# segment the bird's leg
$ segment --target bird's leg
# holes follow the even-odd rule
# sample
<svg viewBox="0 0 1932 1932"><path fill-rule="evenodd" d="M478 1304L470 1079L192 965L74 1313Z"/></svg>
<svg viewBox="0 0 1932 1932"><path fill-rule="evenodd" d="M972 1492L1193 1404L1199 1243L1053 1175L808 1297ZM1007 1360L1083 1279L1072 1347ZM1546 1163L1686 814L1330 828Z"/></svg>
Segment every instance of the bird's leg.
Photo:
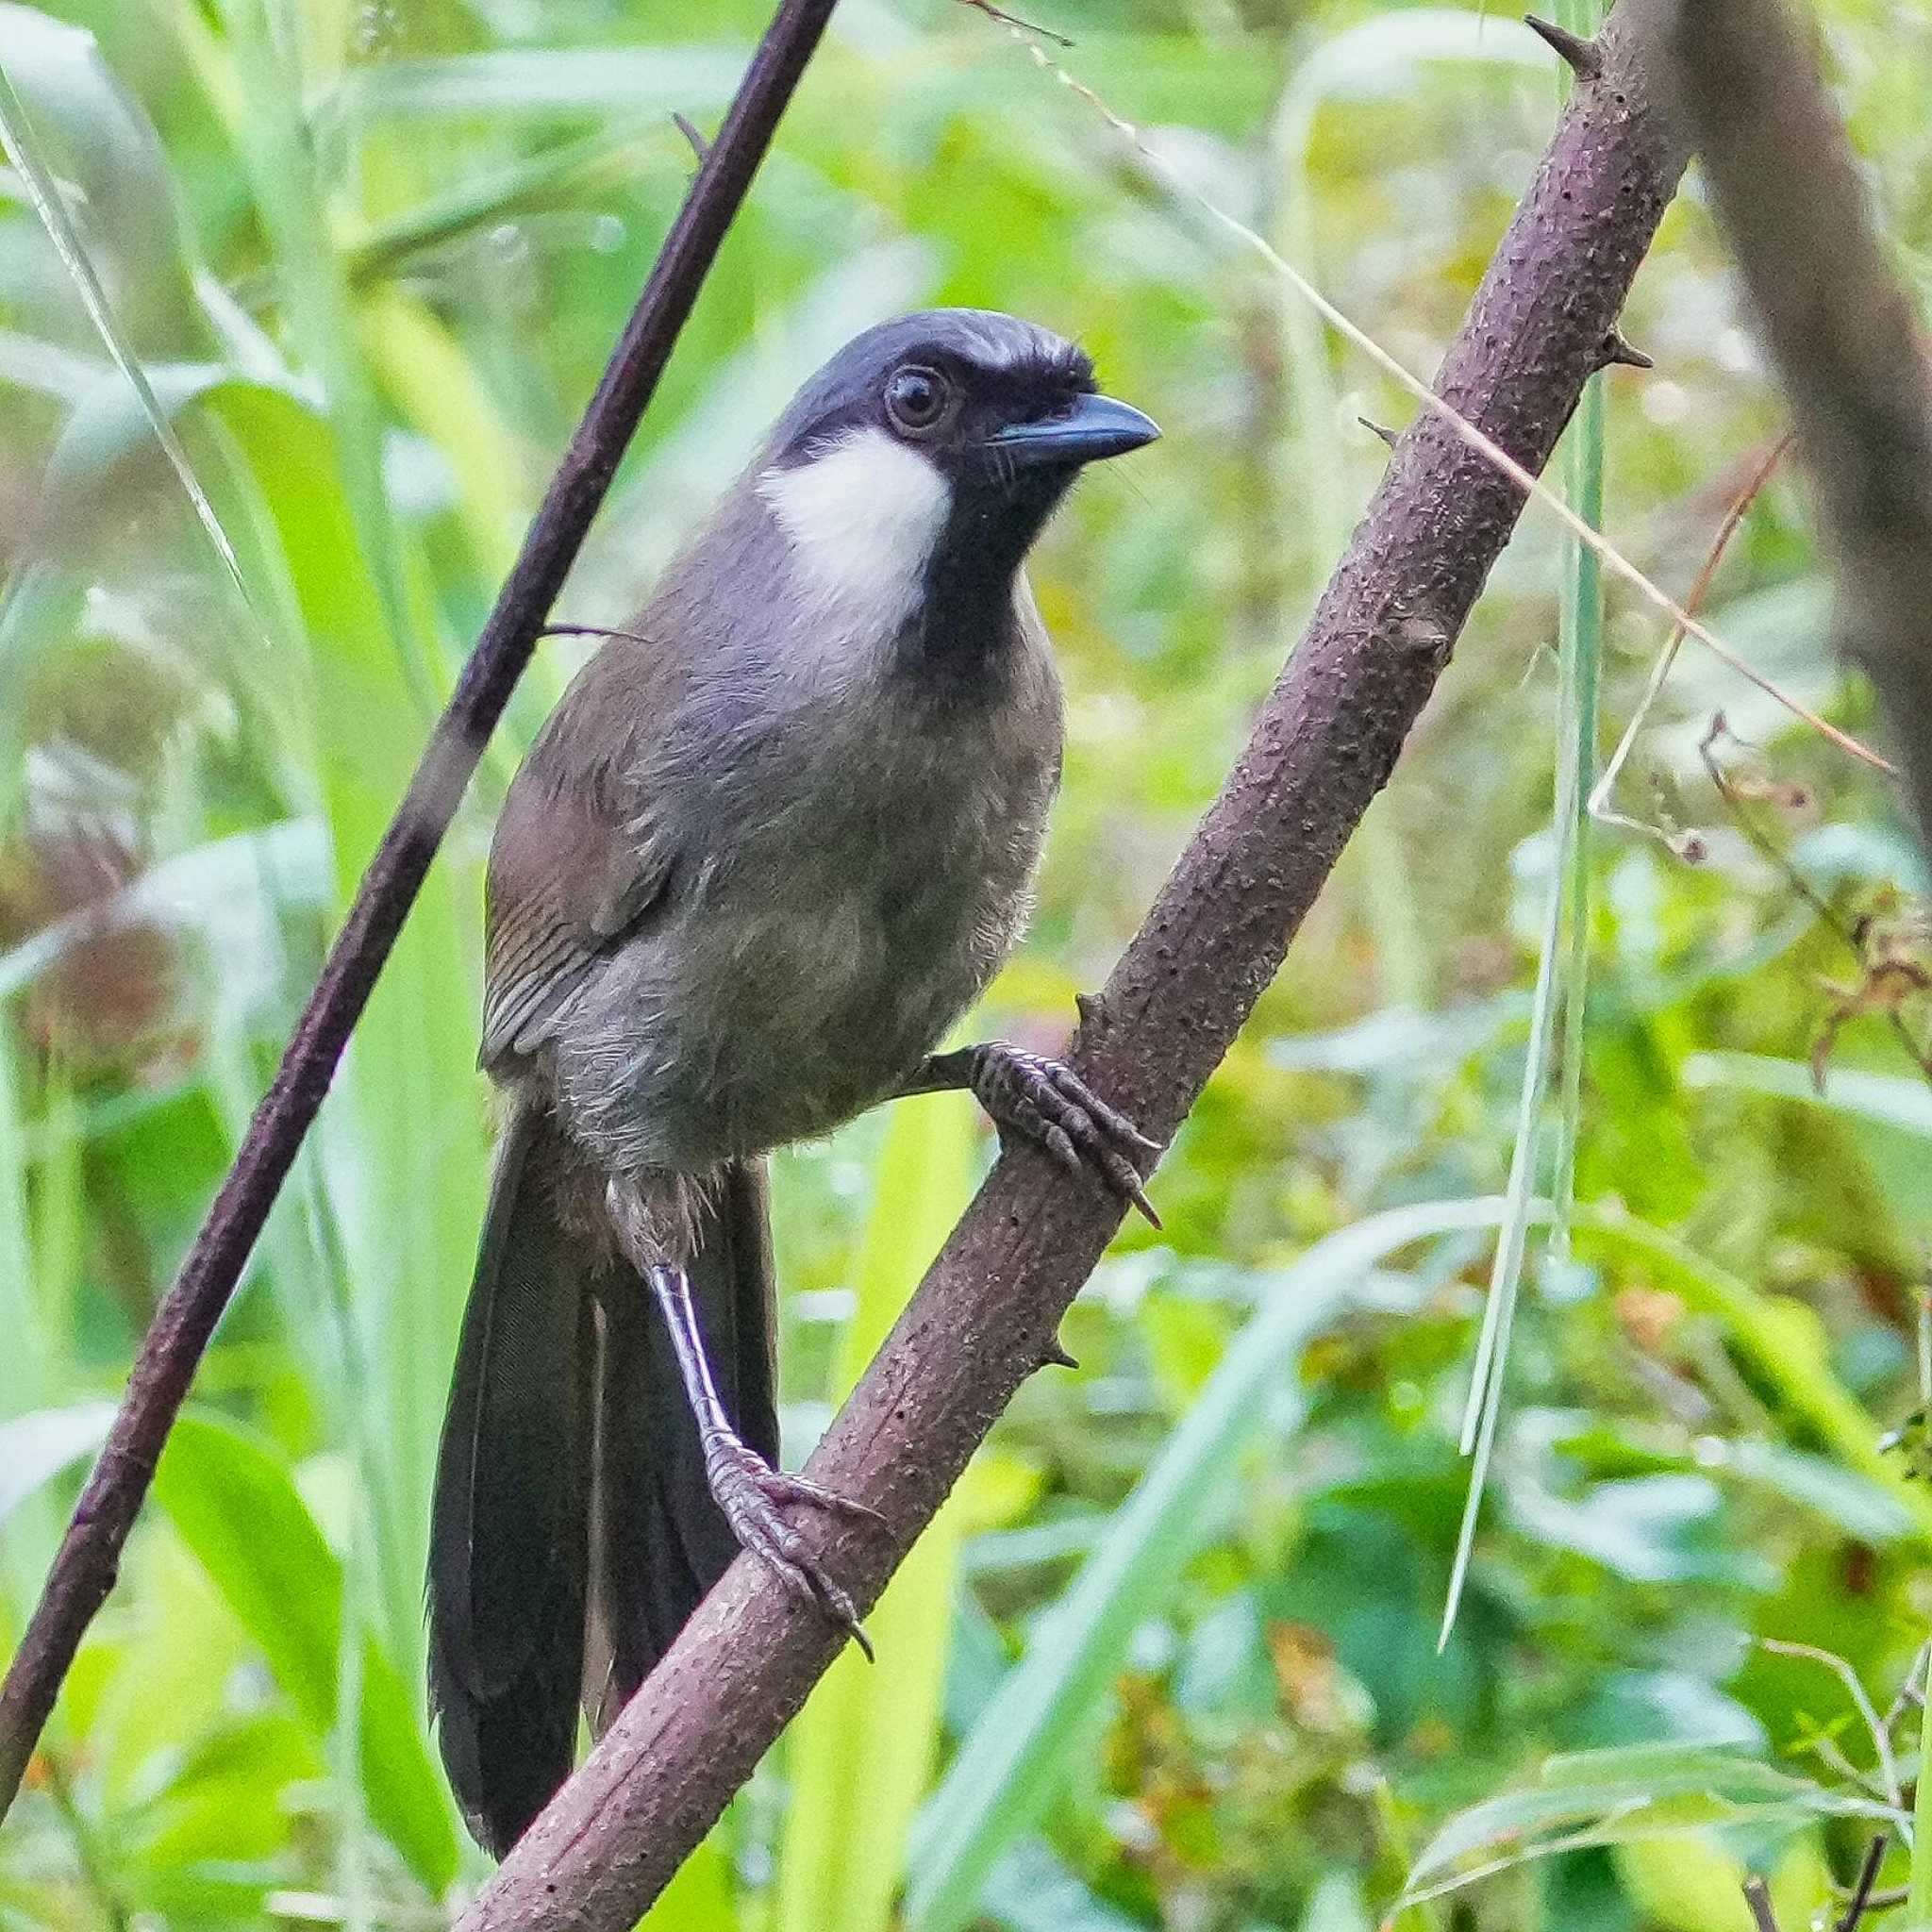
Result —
<svg viewBox="0 0 1932 1932"><path fill-rule="evenodd" d="M1159 1152L1158 1144L1141 1133L1127 1117L1100 1098L1065 1064L998 1041L928 1057L900 1092L902 1096L963 1087L974 1093L1004 1139L1010 1132L1036 1143L1071 1172L1094 1175L1134 1207L1158 1229L1162 1224L1144 1192L1140 1161Z"/></svg>
<svg viewBox="0 0 1932 1932"><path fill-rule="evenodd" d="M848 1593L831 1578L782 1512L788 1506L808 1505L879 1522L877 1511L805 1478L779 1471L741 1439L725 1409L709 1361L687 1271L651 1257L653 1244L645 1234L649 1212L634 1191L612 1182L608 1196L621 1247L649 1285L669 1335L679 1374L698 1430L708 1488L738 1543L766 1563L792 1591L819 1607L845 1629L870 1659L874 1653Z"/></svg>

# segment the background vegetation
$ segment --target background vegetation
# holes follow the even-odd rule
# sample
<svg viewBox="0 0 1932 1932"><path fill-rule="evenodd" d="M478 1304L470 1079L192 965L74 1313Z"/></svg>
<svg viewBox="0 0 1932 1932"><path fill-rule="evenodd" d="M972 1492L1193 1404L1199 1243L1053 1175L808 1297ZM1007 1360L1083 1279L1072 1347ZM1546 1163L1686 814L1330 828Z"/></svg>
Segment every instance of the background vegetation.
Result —
<svg viewBox="0 0 1932 1932"><path fill-rule="evenodd" d="M1397 1908L1400 1928L1741 1925L1738 1875L1769 1873L1795 1927L1900 1814L1917 1722L1886 1725L1931 1621L1932 1497L1878 1442L1918 1402L1931 1092L1915 1062L1919 866L1887 794L1823 741L1688 646L1629 758L1623 823L1574 807L1665 641L1532 514L1389 792L1156 1185L1166 1236L1128 1228L1067 1324L1080 1366L1026 1391L873 1622L880 1662L847 1658L651 1920L671 1929L1357 1932ZM691 166L669 115L715 116L761 23L757 0L75 0L49 12L0 4L0 1626L11 1640L149 1313L266 1078L351 884L397 794ZM953 0L845 0L558 615L619 624L796 381L857 327L929 301L1008 307L1079 336L1166 439L1130 467L1097 474L1042 549L1036 584L1062 651L1072 742L1039 917L972 1030L1051 1043L1103 975L1237 748L1410 406L1006 32ZM480 869L495 801L576 648L551 645L520 693L177 1432L0 1851L0 1923L433 1926L482 1875L444 1794L419 1714L429 1464L480 1210L491 1124L474 1068ZM1556 62L1512 18L1354 0L1054 0L1064 60L1148 136L1169 170L1274 242L1410 367L1426 372L1497 238L1559 97ZM1641 277L1627 332L1657 359L1615 373L1578 419L1569 484L1675 592L1782 426L1693 191ZM788 1448L800 1457L912 1283L987 1150L971 1109L927 1099L779 1165ZM1905 265L1923 284L1932 248L1932 23L1907 0L1826 0L1818 10L1856 135ZM1781 472L1753 502L1707 608L1749 658L1854 729L1871 723L1827 650L1826 594ZM1482 1515L1457 1621L1439 1655L1469 1470L1457 1439L1499 1220L1526 1230L1527 1267ZM1574 1174L1574 1242L1546 1251L1529 1196ZM1842 1017L1822 1095L1807 1061Z"/></svg>

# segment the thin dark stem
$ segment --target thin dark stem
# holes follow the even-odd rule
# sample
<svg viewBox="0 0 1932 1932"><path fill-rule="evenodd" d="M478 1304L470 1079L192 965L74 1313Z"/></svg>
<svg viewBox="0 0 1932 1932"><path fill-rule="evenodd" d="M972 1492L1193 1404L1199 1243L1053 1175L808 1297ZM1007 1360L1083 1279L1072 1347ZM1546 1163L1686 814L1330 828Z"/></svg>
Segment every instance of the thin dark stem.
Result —
<svg viewBox="0 0 1932 1932"><path fill-rule="evenodd" d="M1383 480L1232 773L1099 999L1086 1002L1071 1061L1082 1079L1151 1133L1170 1137L1233 1041L1400 750L1524 506L1523 491L1429 409L1400 437ZM881 1524L804 1524L815 1553L862 1607L875 1599L1024 1378L1058 1356L1057 1324L1119 1224L1122 1207L1029 1148L1007 1152L808 1466L814 1480L881 1513ZM634 1924L743 1782L830 1662L841 1639L752 1559L739 1558L576 1775L566 1784L460 1922L458 1932L616 1932ZM1684 151L1650 88L1638 14L1621 5L1597 43L1598 77L1580 83L1438 377L1438 394L1531 471L1542 468L1592 371L1682 170Z"/></svg>
<svg viewBox="0 0 1932 1932"><path fill-rule="evenodd" d="M1743 1887L1745 1900L1757 1932L1780 1932L1776 1911L1766 1882L1762 1877L1754 1875L1746 1880Z"/></svg>
<svg viewBox="0 0 1932 1932"><path fill-rule="evenodd" d="M201 1356L236 1285L454 812L658 379L701 286L831 13L835 0L782 0L658 256L645 286L394 819L374 858L275 1075L197 1238L143 1340L120 1412L80 1498L44 1589L0 1691L0 1817L11 1802L85 1629L114 1584L120 1554Z"/></svg>
<svg viewBox="0 0 1932 1932"><path fill-rule="evenodd" d="M1873 1907L1875 1884L1888 1849L1889 1838L1885 1833L1875 1834L1868 1847L1846 1910L1838 1923L1835 1932L1856 1932L1867 1911Z"/></svg>

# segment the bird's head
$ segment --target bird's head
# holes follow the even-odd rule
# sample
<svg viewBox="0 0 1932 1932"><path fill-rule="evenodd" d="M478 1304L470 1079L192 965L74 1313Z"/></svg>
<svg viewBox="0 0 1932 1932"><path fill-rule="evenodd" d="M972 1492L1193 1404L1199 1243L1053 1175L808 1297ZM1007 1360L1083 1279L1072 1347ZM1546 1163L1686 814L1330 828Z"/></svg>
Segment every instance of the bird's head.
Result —
<svg viewBox="0 0 1932 1932"><path fill-rule="evenodd" d="M1032 324L994 311L938 308L887 322L856 337L804 386L776 425L760 462L757 488L788 537L797 567L818 589L903 618L928 597L1006 596L1028 548L1083 465L1149 443L1159 431L1142 412L1096 392L1091 361L1077 346Z"/></svg>

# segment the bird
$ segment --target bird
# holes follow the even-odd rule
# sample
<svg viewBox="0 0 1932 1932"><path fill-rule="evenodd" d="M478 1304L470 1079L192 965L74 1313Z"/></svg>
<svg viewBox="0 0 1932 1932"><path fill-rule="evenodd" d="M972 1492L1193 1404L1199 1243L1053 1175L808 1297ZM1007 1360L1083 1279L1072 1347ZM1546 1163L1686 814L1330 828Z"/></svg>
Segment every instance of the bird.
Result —
<svg viewBox="0 0 1932 1932"><path fill-rule="evenodd" d="M1141 448L1159 434L1146 414L1099 391L1089 354L1049 329L994 310L939 308L868 327L805 382L752 459L666 569L636 621L607 635L558 703L505 794L487 867L482 1065L502 1096L503 1123L435 1473L426 1584L429 1702L447 1774L477 1841L502 1857L572 1770L580 1708L601 1734L741 1547L863 1643L855 1606L798 1534L801 1511L871 1512L779 1467L766 1156L902 1094L969 1088L996 1124L1154 1216L1141 1173L1158 1148L1062 1063L1001 1041L938 1051L1021 937L1062 762L1062 687L1023 566L1032 544L1085 465Z"/></svg>

